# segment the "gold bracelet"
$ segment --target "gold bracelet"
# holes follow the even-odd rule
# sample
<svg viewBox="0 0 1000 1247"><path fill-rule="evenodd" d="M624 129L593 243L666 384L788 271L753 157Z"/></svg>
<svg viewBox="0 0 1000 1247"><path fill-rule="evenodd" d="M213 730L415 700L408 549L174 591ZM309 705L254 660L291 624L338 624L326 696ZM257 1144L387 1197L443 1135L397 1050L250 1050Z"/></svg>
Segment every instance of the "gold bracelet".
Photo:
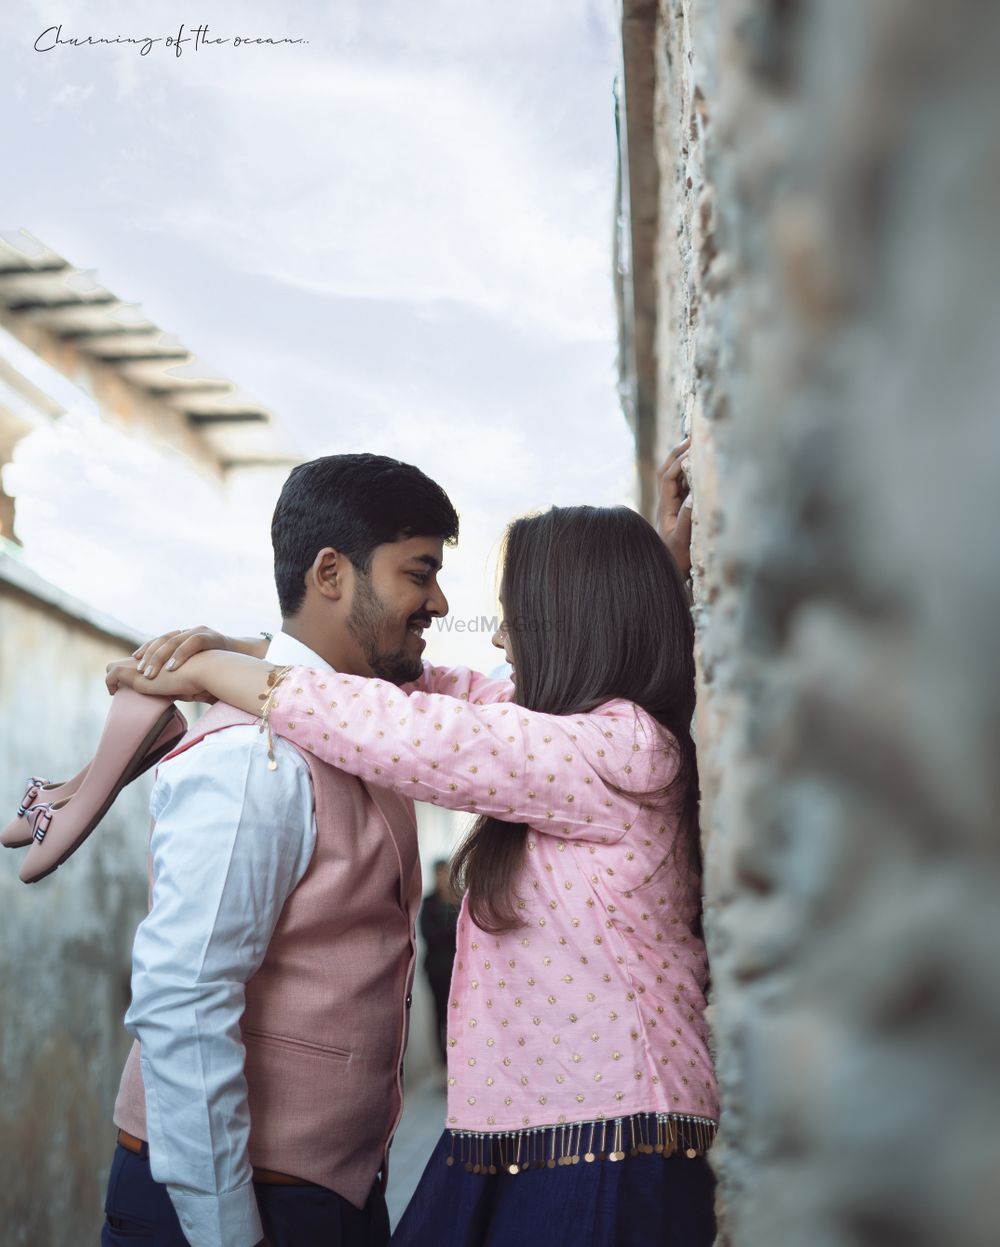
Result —
<svg viewBox="0 0 1000 1247"><path fill-rule="evenodd" d="M270 716L273 709L278 688L292 669L291 665L280 668L274 668L268 673L267 680L268 692L259 694L259 700L263 703L259 712L261 720L259 730L262 734L266 729L268 738L268 768L271 772L277 769L277 764L274 753Z"/></svg>

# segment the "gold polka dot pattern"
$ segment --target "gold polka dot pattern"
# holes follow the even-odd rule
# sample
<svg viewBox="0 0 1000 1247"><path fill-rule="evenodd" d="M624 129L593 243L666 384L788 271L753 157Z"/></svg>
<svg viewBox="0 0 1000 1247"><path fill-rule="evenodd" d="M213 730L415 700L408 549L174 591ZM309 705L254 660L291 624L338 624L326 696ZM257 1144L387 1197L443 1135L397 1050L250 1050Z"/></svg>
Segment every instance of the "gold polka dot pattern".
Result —
<svg viewBox="0 0 1000 1247"><path fill-rule="evenodd" d="M649 793L667 786L675 770L675 756L669 734L633 704L617 700L584 715L556 716L511 707L512 685L464 671L426 667L421 683L405 693L381 680L337 675L325 693L310 669L293 668L271 704L272 730L365 780L391 786L418 800L529 824L523 870L517 889L523 927L494 936L475 928L463 903L448 1025L448 1125L458 1130L499 1131L641 1113L674 1113L718 1120L718 1100L704 1017L707 960L698 930L699 882L687 866L674 819Z"/></svg>

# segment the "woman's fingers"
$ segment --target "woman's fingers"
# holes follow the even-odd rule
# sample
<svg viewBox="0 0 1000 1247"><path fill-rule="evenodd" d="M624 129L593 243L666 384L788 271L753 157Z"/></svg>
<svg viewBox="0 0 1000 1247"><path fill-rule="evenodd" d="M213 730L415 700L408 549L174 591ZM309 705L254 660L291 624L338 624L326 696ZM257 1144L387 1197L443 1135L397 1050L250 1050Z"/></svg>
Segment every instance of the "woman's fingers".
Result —
<svg viewBox="0 0 1000 1247"><path fill-rule="evenodd" d="M686 479L684 471L690 455L690 449L684 451L676 457L665 462L658 473L658 480L662 489L664 485L668 485L673 482L683 482L686 486Z"/></svg>
<svg viewBox="0 0 1000 1247"><path fill-rule="evenodd" d="M202 625L191 629L168 633L147 645L145 654L137 660L137 665L147 678L154 678L164 669L172 671L177 669L193 655L204 650L228 648L225 635Z"/></svg>
<svg viewBox="0 0 1000 1247"><path fill-rule="evenodd" d="M659 486L659 496L657 512L658 526L662 537L666 540L676 521L682 505L689 492L688 482L684 471L690 451L676 448L680 453L666 462L658 474Z"/></svg>
<svg viewBox="0 0 1000 1247"><path fill-rule="evenodd" d="M181 630L173 630L143 643L131 656L136 660L136 666L142 671L150 654L160 647L181 634Z"/></svg>
<svg viewBox="0 0 1000 1247"><path fill-rule="evenodd" d="M691 564L692 500L686 470L689 460L691 442L688 438L674 447L657 473L659 492L657 512L657 526L661 537L685 578L690 573Z"/></svg>
<svg viewBox="0 0 1000 1247"><path fill-rule="evenodd" d="M678 498L682 501L689 491L689 487L685 469L689 461L689 451L685 453L672 463L660 480L661 497L667 497L672 501Z"/></svg>
<svg viewBox="0 0 1000 1247"><path fill-rule="evenodd" d="M144 676L152 678L171 662L176 666L176 657L181 644L180 638L188 636L188 633L177 632L158 639L156 643L151 643L143 660L141 669Z"/></svg>
<svg viewBox="0 0 1000 1247"><path fill-rule="evenodd" d="M148 641L139 646L132 656L136 661L136 665L141 669L144 664L145 657L153 646L160 644L166 638L160 637Z"/></svg>
<svg viewBox="0 0 1000 1247"><path fill-rule="evenodd" d="M131 658L110 662L106 669L106 684L109 694L113 695L122 687L132 688L139 692L169 697L178 700L191 700L214 704L218 699L193 679L182 674L164 671L154 678L146 677Z"/></svg>
<svg viewBox="0 0 1000 1247"><path fill-rule="evenodd" d="M195 654L204 650L214 648L224 648L224 638L208 629L196 630L182 640L176 646L171 655L164 660L163 667L168 670L176 670ZM212 642L217 639L223 642L222 646ZM154 657L154 669L157 665L157 661Z"/></svg>
<svg viewBox="0 0 1000 1247"><path fill-rule="evenodd" d="M181 672L161 671L156 677L146 677L129 658L108 664L106 671L106 684L110 693L114 693L123 687L129 687L140 693L149 694L184 700L213 700L201 684L191 676Z"/></svg>
<svg viewBox="0 0 1000 1247"><path fill-rule="evenodd" d="M144 674L153 665L158 671L173 654L180 639L188 635L191 630L172 630L146 643L142 650L137 656L137 666Z"/></svg>
<svg viewBox="0 0 1000 1247"><path fill-rule="evenodd" d="M691 444L691 440L689 436L673 448L657 472L657 478L661 481L671 468L675 467L678 461L686 455L690 448Z"/></svg>
<svg viewBox="0 0 1000 1247"><path fill-rule="evenodd" d="M106 666L106 684L109 694L114 694L119 687L135 687L142 677L132 658L113 661Z"/></svg>

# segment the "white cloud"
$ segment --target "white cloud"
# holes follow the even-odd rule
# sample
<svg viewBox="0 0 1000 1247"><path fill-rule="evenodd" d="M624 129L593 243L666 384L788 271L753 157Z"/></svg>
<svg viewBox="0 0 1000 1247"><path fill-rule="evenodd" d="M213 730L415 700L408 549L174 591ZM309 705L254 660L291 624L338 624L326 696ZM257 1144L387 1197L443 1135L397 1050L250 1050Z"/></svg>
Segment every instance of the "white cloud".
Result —
<svg viewBox="0 0 1000 1247"><path fill-rule="evenodd" d="M610 324L609 247L612 172L611 57L592 27L610 23L604 4L582 9L574 0L514 0L500 7L439 0L273 6L205 0L197 13L217 34L309 35L308 47L268 49L207 48L176 58L161 44L143 58L134 47L60 49L18 58L35 83L38 106L88 135L103 157L94 171L115 210L141 229L187 238L227 264L312 291L360 299L453 300L562 338L607 339ZM104 3L98 16L69 3L39 3L11 22L27 43L35 25L64 22L64 36L168 34L180 25L174 3Z"/></svg>
<svg viewBox="0 0 1000 1247"><path fill-rule="evenodd" d="M308 48L207 51L182 57L109 48L30 53L32 31L63 20L67 33L168 33L180 22L175 0L106 0L86 15L71 0L15 0L0 35L0 108L22 120L10 136L9 163L37 169L10 189L11 225L25 225L112 288L273 409L308 457L326 450L371 449L416 462L448 488L463 516L462 547L448 558L447 589L457 615L493 609L489 554L510 516L557 502L618 502L632 495L632 449L613 390L614 327L609 266L614 161L612 103L614 13L605 0L510 0L499 6L446 0L340 0L334 5L201 0L195 15L216 33L308 36ZM91 603L149 629L200 621L242 630L263 627L273 599L266 523L280 482L225 494L121 432L62 425L22 445L15 470L20 531L34 566ZM444 640L452 655L492 665L489 649L454 634Z"/></svg>
<svg viewBox="0 0 1000 1247"><path fill-rule="evenodd" d="M200 621L219 620L217 626L242 632L256 619L272 620L276 612L267 526L273 502L257 494L254 507L231 505L217 483L192 471L186 460L88 415L74 413L30 434L17 445L13 462L4 471L4 487L16 500L16 532L34 569L67 592L138 629L153 632Z"/></svg>
<svg viewBox="0 0 1000 1247"><path fill-rule="evenodd" d="M193 239L234 266L331 296L421 302L452 299L513 323L569 339L607 340L610 324L608 227L610 212L608 165L553 170L554 155L510 93L476 79L463 68L313 62L269 74L267 94L246 67L226 77L215 95L217 167L203 191L186 186L146 225Z"/></svg>

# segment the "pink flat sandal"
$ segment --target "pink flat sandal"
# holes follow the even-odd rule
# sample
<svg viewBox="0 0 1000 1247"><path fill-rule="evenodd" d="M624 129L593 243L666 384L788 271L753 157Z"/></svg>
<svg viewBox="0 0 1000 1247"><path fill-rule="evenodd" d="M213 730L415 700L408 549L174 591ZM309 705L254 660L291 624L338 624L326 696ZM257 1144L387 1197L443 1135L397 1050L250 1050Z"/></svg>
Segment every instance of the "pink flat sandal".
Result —
<svg viewBox="0 0 1000 1247"><path fill-rule="evenodd" d="M123 787L170 752L188 730L187 723L171 700L121 688L115 693L95 756L85 771L75 792L29 806L24 816L31 831L31 843L19 873L23 883L34 883L51 873L79 848L107 813Z"/></svg>
<svg viewBox="0 0 1000 1247"><path fill-rule="evenodd" d="M73 778L64 782L53 783L37 776L30 777L26 782L26 788L15 816L0 833L0 845L7 848L22 848L31 844L34 837L34 826L30 817L30 811L40 804L53 805L75 794L90 768L89 763ZM177 741L179 724L184 722L182 717L178 714L172 718L134 770L125 779L122 787L126 786L156 764Z"/></svg>
<svg viewBox="0 0 1000 1247"><path fill-rule="evenodd" d="M89 763L78 774L68 781L53 784L46 779L34 776L27 780L24 794L15 816L0 833L0 845L9 848L19 848L29 845L33 837L30 821L27 816L33 806L47 802L51 803L72 795L77 791L89 768Z"/></svg>

